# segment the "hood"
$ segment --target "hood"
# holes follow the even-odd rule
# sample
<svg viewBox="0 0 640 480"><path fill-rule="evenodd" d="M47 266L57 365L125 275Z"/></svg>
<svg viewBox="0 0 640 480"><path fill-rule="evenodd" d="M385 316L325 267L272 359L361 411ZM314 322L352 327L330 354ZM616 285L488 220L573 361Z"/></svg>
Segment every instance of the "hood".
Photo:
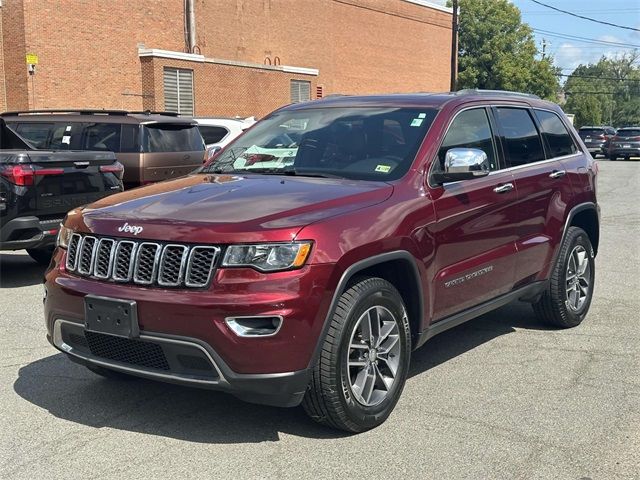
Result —
<svg viewBox="0 0 640 480"><path fill-rule="evenodd" d="M109 196L86 207L81 215L69 217L69 226L103 235L186 242L219 243L293 240L300 229L308 224L370 206L385 200L392 194L393 187L387 183L348 180L264 175L213 175L197 174ZM121 228L126 223L130 228Z"/></svg>

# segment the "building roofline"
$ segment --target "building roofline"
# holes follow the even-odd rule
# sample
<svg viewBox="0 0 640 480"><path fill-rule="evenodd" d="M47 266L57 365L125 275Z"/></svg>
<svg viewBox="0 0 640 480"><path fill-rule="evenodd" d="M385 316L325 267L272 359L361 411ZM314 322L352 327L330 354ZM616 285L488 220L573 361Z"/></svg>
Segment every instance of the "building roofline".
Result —
<svg viewBox="0 0 640 480"><path fill-rule="evenodd" d="M448 7L441 5L429 0L403 0L403 1L424 7L442 11L448 13L453 14L453 7Z"/></svg>

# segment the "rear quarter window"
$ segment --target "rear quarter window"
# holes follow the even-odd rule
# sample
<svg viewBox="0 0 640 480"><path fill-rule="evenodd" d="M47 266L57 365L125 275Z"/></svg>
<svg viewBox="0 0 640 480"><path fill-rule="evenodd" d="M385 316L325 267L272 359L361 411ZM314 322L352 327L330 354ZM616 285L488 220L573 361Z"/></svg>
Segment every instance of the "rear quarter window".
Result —
<svg viewBox="0 0 640 480"><path fill-rule="evenodd" d="M204 143L198 127L193 125L169 124L155 124L151 125L145 125L143 128L142 151L150 153L167 152L179 152L204 151Z"/></svg>

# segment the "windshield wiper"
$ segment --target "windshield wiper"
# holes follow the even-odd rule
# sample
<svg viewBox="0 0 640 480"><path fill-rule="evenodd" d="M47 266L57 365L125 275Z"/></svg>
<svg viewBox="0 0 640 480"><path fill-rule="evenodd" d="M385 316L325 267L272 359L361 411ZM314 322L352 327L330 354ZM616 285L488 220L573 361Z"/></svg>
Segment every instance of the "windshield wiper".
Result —
<svg viewBox="0 0 640 480"><path fill-rule="evenodd" d="M281 168L274 167L270 168L250 168L241 170L244 173L254 173L268 175L279 175L294 176L309 177L324 178L343 179L345 177L334 174L321 171L309 170L300 170L293 168Z"/></svg>

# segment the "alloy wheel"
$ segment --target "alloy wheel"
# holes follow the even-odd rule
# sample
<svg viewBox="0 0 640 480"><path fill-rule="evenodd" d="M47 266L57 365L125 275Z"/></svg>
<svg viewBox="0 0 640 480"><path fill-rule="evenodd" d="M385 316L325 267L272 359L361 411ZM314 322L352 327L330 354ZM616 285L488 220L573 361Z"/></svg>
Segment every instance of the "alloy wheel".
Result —
<svg viewBox="0 0 640 480"><path fill-rule="evenodd" d="M566 304L569 309L575 312L579 311L583 306L588 298L591 285L591 269L589 256L585 248L580 245L576 245L572 251L567 262L566 279Z"/></svg>
<svg viewBox="0 0 640 480"><path fill-rule="evenodd" d="M380 306L373 306L363 313L355 323L351 336L348 349L347 363L348 379L351 391L358 402L365 406L374 406L379 404L387 397L395 382L401 360L401 350L398 321L395 317L387 308Z"/></svg>

